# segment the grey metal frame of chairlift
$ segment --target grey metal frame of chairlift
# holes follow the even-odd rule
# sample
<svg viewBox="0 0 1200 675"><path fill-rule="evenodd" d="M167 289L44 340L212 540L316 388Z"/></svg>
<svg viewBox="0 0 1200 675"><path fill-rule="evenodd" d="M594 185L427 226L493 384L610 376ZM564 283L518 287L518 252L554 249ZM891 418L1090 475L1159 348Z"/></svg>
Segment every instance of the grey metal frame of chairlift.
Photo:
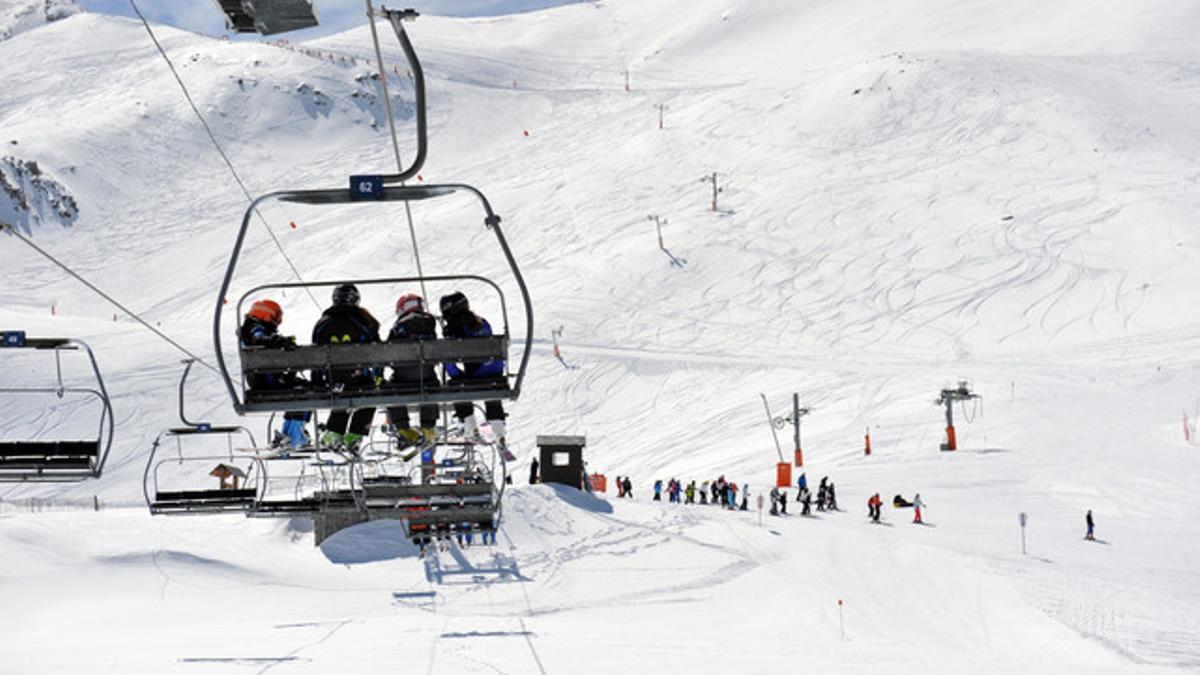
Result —
<svg viewBox="0 0 1200 675"><path fill-rule="evenodd" d="M263 36L317 26L318 22L311 0L216 0L216 4L225 16L228 29L240 33L259 33Z"/></svg>
<svg viewBox="0 0 1200 675"><path fill-rule="evenodd" d="M12 349L54 350L57 387L0 387L0 394L54 394L61 398L67 394L81 394L93 397L101 403L101 411L96 440L56 440L0 441L0 482L71 482L100 477L114 440L115 425L111 402L93 352L85 342L72 338L26 338L23 333L11 332L4 335L13 337L12 343L6 338L0 345L0 353ZM96 381L96 388L64 386L61 352L80 350L86 354Z"/></svg>
<svg viewBox="0 0 1200 675"><path fill-rule="evenodd" d="M246 479L253 487L230 490L208 489L160 491L158 487L159 470L164 464L176 462L180 465L214 461L236 462L233 445L235 437L241 436L249 440L251 449L257 446L251 430L241 426L214 426L205 422L193 422L188 419L185 409L185 385L195 360L184 360L185 368L179 384L179 416L183 426L167 429L155 437L143 476L143 493L150 513L171 515L231 512L247 512L254 508L261 499L267 483L265 465L259 457L241 457L252 461L252 468ZM185 456L183 449L184 439L210 435L227 437L228 455ZM177 457L157 459L159 448L170 439L175 439Z"/></svg>
<svg viewBox="0 0 1200 675"><path fill-rule="evenodd" d="M236 411L242 415L254 412L316 411L322 409L430 404L518 399L531 354L534 325L529 292L501 229L501 220L481 191L467 184L408 186L402 184L417 175L428 153L424 72L401 22L417 17L416 11L382 10L373 14L389 20L407 58L414 85L416 115L417 151L411 165L399 173L366 177L368 182L351 182L351 189L288 190L269 193L254 200L245 212L217 298L213 324L213 338L217 364ZM246 374L257 372L319 370L329 368L503 359L509 364L510 335L506 300L497 283L482 277L466 275L276 284L251 289L238 300L237 311L249 295L265 288L321 286L339 283L389 283L471 279L490 284L500 295L504 317L504 334L490 338L397 343L320 345L281 350L239 350L241 384L234 384L222 347L222 313L253 213L264 203L273 200L316 206L384 202L413 202L450 195L459 191L476 197L485 212L484 225L494 233L521 294L526 320L526 335L517 373L506 372L503 387L419 387L418 391L329 392L320 396L248 395ZM339 509L352 508L379 516L381 511L391 511L407 523L410 537L432 538L451 535L464 529L493 529L499 525L507 467L502 457L502 481L497 489L494 466L487 472L491 480L484 483L366 486L360 474L357 487L352 466L349 490L323 490L310 497L290 501L260 500L248 516L314 515L326 508ZM372 180L377 181L366 200L360 192Z"/></svg>
<svg viewBox="0 0 1200 675"><path fill-rule="evenodd" d="M417 175L427 155L427 132L425 84L420 62L402 24L418 15L412 11L382 10L379 14L390 20L413 74L418 150L411 166L397 174L373 176L381 184L368 201L356 193L353 177L351 189L319 189L278 191L256 198L245 212L217 298L213 324L213 338L217 363L237 413L275 412L433 403L448 403L487 400L515 400L519 395L532 349L533 329L532 305L528 290L501 228L500 219L483 193L468 184L448 184L413 186L397 185ZM272 367L294 371L382 364L485 360L502 356L508 363L507 347L511 338L506 327L504 336L463 340L443 340L403 343L347 344L298 347L293 350L238 349L241 363L241 384L236 386L228 368L222 346L222 313L252 217L261 204L273 200L310 205L371 204L381 202L410 202L445 196L460 191L477 197L485 213L484 224L495 235L522 296L526 319L526 334L520 364L510 387L473 389L465 387L430 392L424 388L415 394L382 390L374 392L353 392L345 397L336 391L313 397L250 396L245 386L247 373ZM306 287L330 283L277 284L269 287ZM360 284L398 280L362 280ZM427 277L423 280L436 280L454 277Z"/></svg>

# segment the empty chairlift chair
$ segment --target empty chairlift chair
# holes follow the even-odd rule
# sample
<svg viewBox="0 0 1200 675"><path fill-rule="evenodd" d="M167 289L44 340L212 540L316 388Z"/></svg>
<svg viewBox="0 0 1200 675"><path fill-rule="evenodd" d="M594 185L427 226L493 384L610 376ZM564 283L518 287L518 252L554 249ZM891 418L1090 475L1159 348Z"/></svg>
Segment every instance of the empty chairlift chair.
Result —
<svg viewBox="0 0 1200 675"><path fill-rule="evenodd" d="M28 338L22 331L7 331L0 334L0 353L15 353L25 350L53 353L56 385L52 387L22 386L0 387L0 397L30 397L54 394L60 399L70 396L80 396L98 401L100 411L95 437L76 438L0 440L0 482L28 481L63 482L99 477L113 441L114 425L111 403L92 350L83 341L67 338ZM80 352L87 356L95 383L93 387L74 387L64 384L62 354Z"/></svg>
<svg viewBox="0 0 1200 675"><path fill-rule="evenodd" d="M265 471L262 460L254 454L255 442L251 431L239 426L216 426L188 421L184 409L185 383L193 362L189 359L179 385L179 413L183 426L166 429L154 441L144 474L143 485L145 499L152 514L195 514L251 511L259 502L265 483ZM222 453L214 453L211 447L196 453L194 446L222 441L224 446ZM160 450L173 444L175 455L160 455ZM239 442L248 443L245 447L237 447Z"/></svg>

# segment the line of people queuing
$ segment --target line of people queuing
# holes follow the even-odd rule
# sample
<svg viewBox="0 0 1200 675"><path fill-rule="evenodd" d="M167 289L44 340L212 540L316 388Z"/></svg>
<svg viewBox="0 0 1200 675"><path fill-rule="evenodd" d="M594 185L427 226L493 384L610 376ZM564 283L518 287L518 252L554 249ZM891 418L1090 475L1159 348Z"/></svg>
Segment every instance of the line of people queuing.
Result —
<svg viewBox="0 0 1200 675"><path fill-rule="evenodd" d="M333 289L331 303L312 329L312 345L385 342L396 343L437 339L438 319L426 310L424 298L414 292L401 295L395 303L395 320L384 341L380 336L381 323L365 308L360 306L361 296L354 284L340 284ZM396 365L386 380L383 368L358 367L312 370L310 382L297 372L251 374L247 383L251 390L316 389L353 389L379 387L386 381L396 385L429 388L440 384L433 362ZM283 320L283 308L271 298L255 301L245 316L238 334L242 348L284 349L296 346L296 338L278 333ZM369 432L377 409L363 408L352 410L331 410L320 439L322 447L354 451ZM473 338L493 336L490 323L472 311L467 296L457 291L439 299L443 338ZM419 427L413 430L408 406L396 406L387 408L389 424L384 428L404 445L430 445L437 438L438 405L422 403L418 408ZM504 384L506 362L499 358L481 362L445 363L442 368L448 381L493 381ZM310 412L288 411L275 443L299 448L311 444L305 430ZM500 400L485 401L485 416L498 443L504 445L506 415ZM454 415L461 425L465 439L478 439L478 426L472 402L454 403Z"/></svg>
<svg viewBox="0 0 1200 675"><path fill-rule="evenodd" d="M731 510L749 510L750 487L747 483L738 484L721 476L715 480L704 481L698 485L694 479L686 484L673 477L664 483L661 479L654 481L652 501L663 501L664 495L669 503L719 505ZM817 511L837 511L836 486L826 477L822 477L815 496L808 487L806 475L802 473L798 479L796 501L802 508L801 515L811 515L814 503ZM788 492L774 486L769 493L771 501L770 515L787 515ZM632 498L632 482L628 476L616 476L617 498Z"/></svg>

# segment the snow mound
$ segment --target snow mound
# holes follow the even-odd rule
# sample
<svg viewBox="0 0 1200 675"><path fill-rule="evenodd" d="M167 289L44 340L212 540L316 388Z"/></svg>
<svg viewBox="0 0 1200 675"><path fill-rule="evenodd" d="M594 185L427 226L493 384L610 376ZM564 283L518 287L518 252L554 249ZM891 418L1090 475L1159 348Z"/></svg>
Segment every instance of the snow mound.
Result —
<svg viewBox="0 0 1200 675"><path fill-rule="evenodd" d="M6 40L16 35L39 27L47 23L54 22L85 11L75 0L26 0L14 2L0 2L0 41Z"/></svg>

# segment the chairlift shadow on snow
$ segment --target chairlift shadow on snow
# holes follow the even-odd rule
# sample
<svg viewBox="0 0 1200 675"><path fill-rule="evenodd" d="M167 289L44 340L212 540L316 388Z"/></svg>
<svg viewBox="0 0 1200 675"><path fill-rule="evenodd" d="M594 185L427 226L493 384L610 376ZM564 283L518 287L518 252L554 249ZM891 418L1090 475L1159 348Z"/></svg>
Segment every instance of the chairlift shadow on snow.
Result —
<svg viewBox="0 0 1200 675"><path fill-rule="evenodd" d="M955 451L960 453L977 454L987 454L1010 453L1012 452L1012 450L994 447L992 448L966 449L962 449Z"/></svg>
<svg viewBox="0 0 1200 675"><path fill-rule="evenodd" d="M666 247L660 248L668 258L670 267L675 267L682 268L687 265L687 260L676 256L670 252Z"/></svg>
<svg viewBox="0 0 1200 675"><path fill-rule="evenodd" d="M451 566L443 564L443 556L436 552L436 546L431 546L423 561L427 580L438 585L488 585L493 584L532 581L522 574L515 558L491 549L490 559L483 564L477 564L471 561L458 546L451 544L447 553L455 565Z"/></svg>
<svg viewBox="0 0 1200 675"><path fill-rule="evenodd" d="M558 498L570 505L579 509L595 513L613 514L613 508L611 503L592 494L569 486L553 483L541 484L553 491Z"/></svg>
<svg viewBox="0 0 1200 675"><path fill-rule="evenodd" d="M330 535L319 547L322 553L330 562L347 565L363 564L382 561L418 557L419 553L418 547L409 541L402 522L395 520L380 520L363 522Z"/></svg>

